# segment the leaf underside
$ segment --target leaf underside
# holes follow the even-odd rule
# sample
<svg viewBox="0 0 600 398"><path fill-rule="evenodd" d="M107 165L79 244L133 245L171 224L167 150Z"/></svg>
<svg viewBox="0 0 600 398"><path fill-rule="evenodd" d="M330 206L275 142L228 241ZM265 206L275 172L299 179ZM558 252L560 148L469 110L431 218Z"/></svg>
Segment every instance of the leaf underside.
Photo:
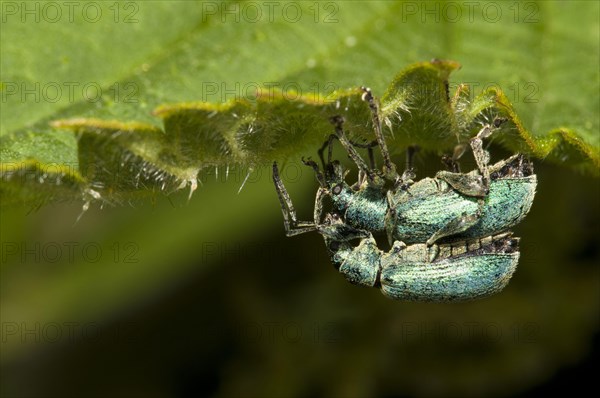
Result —
<svg viewBox="0 0 600 398"><path fill-rule="evenodd" d="M168 192L186 187L192 191L197 187L199 173L204 169L225 166L242 166L251 169L279 160L314 152L333 131L329 118L341 114L346 120L344 127L353 140L375 140L368 104L361 99L362 91L357 88L333 93L326 97L304 96L291 92L258 91L253 99L235 99L225 103L192 102L158 106L153 113L163 120L163 130L146 123L112 121L84 118L51 121L52 128L71 130L77 139L78 164L49 164L33 157L22 161L3 161L1 191L3 202L24 201L45 202L79 197L87 201L96 199L114 203L158 192ZM398 152L408 145L416 144L427 150L448 151L458 144L466 143L482 126L499 116L508 119L493 138L509 150L568 165L580 170L597 174L600 167L599 151L579 138L576 132L566 128L556 128L544 136L535 136L526 130L505 95L497 88L489 89L472 99L468 87L459 85L454 93L449 92L449 74L460 66L453 61L434 61L415 64L399 73L380 100L381 117L391 151ZM3 140L3 148L10 148L15 136Z"/></svg>

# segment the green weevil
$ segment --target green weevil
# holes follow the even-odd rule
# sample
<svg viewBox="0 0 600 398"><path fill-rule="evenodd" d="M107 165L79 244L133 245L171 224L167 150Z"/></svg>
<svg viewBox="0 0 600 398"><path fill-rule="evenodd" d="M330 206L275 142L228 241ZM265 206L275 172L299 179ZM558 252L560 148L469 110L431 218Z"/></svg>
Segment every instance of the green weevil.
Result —
<svg viewBox="0 0 600 398"><path fill-rule="evenodd" d="M317 227L324 239L333 264L348 281L354 284L370 287L379 287L384 295L393 299L409 301L461 301L482 298L499 292L507 285L517 266L519 255L518 247L519 239L513 237L511 232L486 237L452 241L447 243L429 245L421 243L409 245L397 240L388 252L381 251L370 232L353 228L344 223L339 215L328 213L323 223ZM351 241L361 239L355 247Z"/></svg>
<svg viewBox="0 0 600 398"><path fill-rule="evenodd" d="M327 164L325 173L316 173L321 186L316 194L313 221L298 221L290 199L279 176L277 164L273 164L273 179L284 214L284 226L288 237L316 229L322 218L324 197L330 196L335 211L342 215L349 225L375 233L387 231L389 241L400 240L409 243L426 243L430 245L445 237L480 237L492 235L510 229L522 221L532 207L537 181L531 163L521 155L515 155L489 167L490 181L488 193L484 197L470 196L457 189L455 181L462 178L466 180L479 180L479 171L475 170L467 174L440 172L433 178L425 178L412 184L406 189L388 191L371 185L351 186L344 181L345 173L339 163L334 161Z"/></svg>
<svg viewBox="0 0 600 398"><path fill-rule="evenodd" d="M327 213L322 221L308 222L298 221L295 210L288 193L279 176L276 164L273 165L273 178L281 204L284 221L289 236L315 230L322 234L334 265L351 283L373 287L380 287L384 295L399 300L424 301L456 301L480 298L496 293L505 287L516 268L519 258L518 239L512 237L512 233L508 232L466 239L446 238L447 242L439 244L419 243L408 245L404 242L395 240L389 253L379 249L371 231L357 228L343 220L343 217L336 213ZM315 206L315 220L322 220L322 206ZM358 246L352 245L355 240L359 240Z"/></svg>
<svg viewBox="0 0 600 398"><path fill-rule="evenodd" d="M303 161L315 171L320 187L315 198L313 221L299 221L291 200L279 175L277 164L273 163L273 179L281 206L287 237L315 230L323 236L333 263L351 283L380 288L384 294L395 299L421 301L456 301L485 297L503 289L516 269L519 257L518 246L519 240L506 231L521 221L529 211L533 201L537 180L530 162L518 154L489 167L489 154L483 149L482 140L488 137L503 121L497 118L490 124L484 126L470 142L478 169L468 173L460 173L455 159L444 159L453 171L439 171L435 177L413 182L414 175L409 159L406 170L400 177L390 159L381 130L375 103L368 89L363 89L373 115L377 141L364 147L369 149L370 167L358 154L353 143L346 138L342 127L343 119L337 115L331 119L337 131L319 151L323 167L323 172L313 160ZM344 181L346 174L339 162L330 160L333 137L339 140L359 168L358 182L351 186ZM387 253L379 249L372 233L386 231L391 248ZM379 173L375 168L372 148L375 144L380 147L384 162L383 172ZM322 222L323 202L329 196L333 204L333 212L326 214ZM324 161L323 152L329 146L328 161Z"/></svg>
<svg viewBox="0 0 600 398"><path fill-rule="evenodd" d="M342 167L335 161L327 166L323 185L318 190L315 201L315 210L313 226L318 224L325 197L330 196L334 210L341 214L349 225L376 233L386 231L390 242L394 240L401 240L407 243L426 243L430 245L445 237L479 237L492 235L509 229L520 223L528 213L533 203L537 181L530 162L521 155L515 155L489 167L490 181L488 192L483 197L471 196L456 188L455 181L460 178L477 180L480 176L477 170L464 174L441 171L433 178L425 178L413 183L406 189L388 191L369 185L363 185L357 188L351 186L344 181ZM291 236L299 232L294 228L294 220L286 224L286 232Z"/></svg>
<svg viewBox="0 0 600 398"><path fill-rule="evenodd" d="M430 245L445 237L479 237L492 235L509 229L520 223L530 210L535 194L537 179L531 161L518 154L489 167L489 153L482 148L482 139L487 138L504 120L497 118L490 124L485 125L470 142L479 169L466 173L459 173L454 163L455 171L439 171L434 178L425 178L415 183L410 160L405 171L400 177L395 171L396 167L391 161L380 128L376 128L377 143L380 147L384 160L384 174L393 180L393 188L386 188L385 178L381 178L374 166L372 152L369 150L370 166L360 157L353 145L346 137L342 127L343 119L337 116L331 118L336 131L319 151L323 167L322 172L313 160L303 161L313 168L320 186L315 197L314 222L299 222L294 218L284 219L287 236L292 236L315 228L320 221L324 199L330 196L335 211L342 215L347 223L355 227L373 232L386 231L390 245L395 239L410 243L426 243ZM331 161L331 143L333 138L338 138L359 169L359 178L356 184L350 185L345 182L345 172L339 162ZM279 177L276 164L273 165L273 177L283 207L291 201L281 196L284 189ZM364 89L373 112L374 125L379 123L375 105L369 90ZM323 151L329 143L329 155L326 163L323 157Z"/></svg>

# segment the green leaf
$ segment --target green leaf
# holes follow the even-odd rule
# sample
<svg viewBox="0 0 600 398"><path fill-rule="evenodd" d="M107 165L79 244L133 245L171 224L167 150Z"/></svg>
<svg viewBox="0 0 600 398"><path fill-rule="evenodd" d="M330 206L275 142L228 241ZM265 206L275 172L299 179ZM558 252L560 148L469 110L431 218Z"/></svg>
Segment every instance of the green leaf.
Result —
<svg viewBox="0 0 600 398"><path fill-rule="evenodd" d="M533 386L583 356L597 327L598 281L593 250L597 217L597 182L568 172L572 167L597 173L599 140L599 34L597 2L324 2L317 16L308 1L298 22L275 12L273 20L265 8L260 23L220 11L237 5L219 1L217 13L207 12L201 3L175 1L167 2L124 2L116 23L110 2L90 2L101 6L104 18L92 23L77 12L70 23L66 9L57 23L2 11L0 29L0 146L2 203L27 202L26 207L1 207L3 260L0 269L2 322L27 329L45 325L133 320L153 337L122 345L149 347L160 337L163 354L175 359L173 340L179 342L187 360L192 341L226 350L241 345L229 362L213 363L211 355L195 355L207 366L232 376L220 396L248 394L248 381L267 374L255 395L306 395L306 385L324 385L330 395L431 395L433 390L423 390L423 377L437 381L433 393L459 395L489 392L508 395ZM53 205L25 217L32 204L92 197L98 191L111 203L128 203L131 198L162 192L161 183L149 177L158 170L148 156L159 162L163 182L174 189L182 182L173 176L203 157L211 172L230 136L188 136L195 128L180 122L208 120L235 124L226 109L237 102L259 107L254 92L259 87L325 100L366 84L384 102L396 95L388 87L398 87L412 64L433 58L458 60L463 66L449 75L450 114L445 95L412 99L414 104L429 104L442 113L421 114L419 124L400 105L388 109L421 130L417 139L426 148L442 150L475 133L484 119L509 112L505 102L511 102L516 116L492 139L511 150L531 151L547 160L535 162L541 188L531 215L514 233L523 237L520 270L505 292L492 298L456 307L396 303L384 299L377 290L356 290L331 269L319 235L285 239L279 205L266 171L258 185L250 182L239 197L234 194L245 174L234 175L223 189L209 182L187 205L184 194L168 197L186 204L175 209L163 200L153 207L90 209L73 228L80 209ZM93 384L100 386L127 373L127 386L103 393L108 396L124 391L161 391L161 378L148 378L147 366L127 366L138 351L112 349L82 350L39 341L29 332L8 336L2 345L2 361L14 395L39 382L37 396L64 374L53 353L84 352L85 360L73 366L100 376ZM299 121L289 140L278 139L288 127L278 122L282 108L288 124L296 102L265 102L260 106L271 109L267 126L280 128L272 142L242 140L269 160L272 144L289 162L314 153L321 141L301 124L312 119L327 129L327 106L311 106L311 113L298 112ZM256 344L255 339L227 339L248 324L298 321L306 332L300 344ZM309 169L296 184L285 181L300 215L310 215L315 186ZM363 103L354 100L348 129L359 136L372 133ZM70 247L79 244L73 262L64 253L59 263L34 258L40 248ZM138 244L137 262L115 261L112 244ZM399 122L388 139L397 154L409 140ZM168 129L179 137L205 142L190 154L165 134ZM51 366L25 367L15 375L7 364L46 357ZM348 358L344 373L354 377L329 378L330 364L338 362L340 351ZM80 248L99 243L104 253L96 263L84 260ZM420 66L433 80L430 90L443 95L436 65ZM270 244L258 259L247 252L249 239ZM423 12L446 4L460 7L461 16ZM293 367L308 355L322 360L322 373L309 366ZM377 374L369 370L381 368L382 352L391 369L413 369L403 373ZM232 318L232 327L216 328L222 340L218 346L208 326ZM492 327L487 344L470 328L474 321L478 327ZM438 141L432 131L422 129L421 122L448 128ZM460 325L457 339L443 335L446 326ZM330 321L336 322L337 344L328 342ZM163 313L164 297L177 288L179 292ZM121 366L113 366L113 378L104 370L116 357ZM145 316L155 308L161 328ZM91 385L77 374L73 388ZM202 113L200 103L207 103L218 113ZM207 257L206 245L224 249ZM289 360L292 368L281 367L282 351ZM54 82L63 90L55 102L53 95ZM256 361L257 348L271 360ZM441 335L431 334L430 325L442 327ZM135 23L123 21L136 8ZM500 9L500 19L483 11ZM40 7L64 2L31 2ZM320 343L312 340L316 321ZM123 166L110 158L128 157ZM137 380L130 369L143 369ZM243 160L248 165L260 159L250 157ZM302 134L314 141L301 143Z"/></svg>
<svg viewBox="0 0 600 398"><path fill-rule="evenodd" d="M370 85L381 97L381 113L390 133L390 148L397 154L409 143L441 153L468 139L489 119L502 114L511 120L494 139L507 148L595 174L600 170L599 124L597 87L600 80L598 69L598 20L576 4L533 2L526 9L494 3L504 17L490 23L492 16L463 4L458 24L447 15L433 24L422 24L427 18L401 2L332 3L328 13L315 13L314 4L297 3L303 18L292 24L284 13L256 21L243 18L235 24L223 23L225 16L201 3L176 2L172 5L135 3L127 23L111 9L104 10L109 16L90 26L84 15L76 14L74 22L28 24L9 17L2 28L2 87L3 103L1 141L3 203L82 197L85 201L99 198L114 203L154 193L187 187L194 191L201 170L227 164L252 169L277 159L284 160L312 154L331 132L328 118L341 112L349 122L345 125L355 137L372 138L368 109L360 99L359 86ZM431 57L460 60L464 67L451 78L449 74L460 66L455 62L438 61L407 65ZM29 57L18 57L24 35L28 37ZM570 66L574 59L579 59L577 77ZM161 20L177 19L176 29ZM109 49L111 62L99 62ZM56 175L42 170L59 165ZM386 83L400 68L405 67L390 84ZM29 173L34 178L14 178Z"/></svg>

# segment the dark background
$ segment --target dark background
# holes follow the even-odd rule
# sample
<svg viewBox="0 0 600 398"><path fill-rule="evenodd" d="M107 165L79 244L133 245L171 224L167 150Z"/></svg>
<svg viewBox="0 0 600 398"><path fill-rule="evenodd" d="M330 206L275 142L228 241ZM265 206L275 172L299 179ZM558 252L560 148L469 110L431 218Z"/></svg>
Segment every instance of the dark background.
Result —
<svg viewBox="0 0 600 398"><path fill-rule="evenodd" d="M201 185L188 202L188 191L102 206L95 202L79 221L82 202L0 207L2 258L0 264L0 392L3 397L289 397L326 396L336 397L523 396L596 390L600 301L600 180L574 172L566 145L555 152L566 157L565 161L533 159L540 184L531 212L514 231L521 240L521 256L517 271L505 291L483 300L453 304L392 302L377 290L352 286L332 267L321 238L316 232L286 239L280 209L267 166L256 170L240 194L236 193L247 171L233 169L227 182L207 168ZM13 16L2 27L2 82L97 84L107 90L118 82L122 95L131 82L138 91L133 102L107 94L99 103L61 97L61 101L23 101L19 94L2 103L2 130L36 138L23 144L24 152L53 160L76 159L74 136L68 131L50 131L47 122L64 117L89 117L162 123L150 112L161 103L226 100L222 94L209 97L200 89L207 83L236 87L273 80L295 83L306 89L370 85L379 97L397 73L411 64L436 58L457 60L464 66L449 79L452 90L462 81L473 86L475 95L489 84L503 88L526 127L539 136L563 125L575 129L598 149L598 43L598 4L593 2L478 2L474 20L469 22L468 2L455 2L464 12L457 22L435 11L445 2L337 2L339 23L314 23L312 17L295 24L281 18L272 23L232 22L217 14L205 19L198 2L139 2L138 24L122 23L131 2L120 2L118 23L112 19L112 2L102 3L105 17L98 24L79 19L72 25L65 14L58 24ZM316 156L313 152L295 153L284 166L284 180L301 218L310 219L317 185L312 171L299 164L300 156ZM430 176L441 168L440 153L420 154L416 160L418 177ZM490 147L494 162L512 155L499 147L497 138ZM59 155L43 148L57 148L48 137L73 145ZM503 10L503 18L494 22L495 5ZM418 13L407 15L407 5L416 6ZM473 167L467 155L463 169ZM72 258L65 249L75 244ZM321 18L328 16L323 2ZM306 12L314 4L303 2Z"/></svg>
<svg viewBox="0 0 600 398"><path fill-rule="evenodd" d="M109 317L88 317L86 322L73 318L88 330L75 329L74 337L55 338L50 329L2 337L21 349L2 365L3 396L227 396L531 396L560 391L575 393L594 388L598 349L599 259L599 181L535 160L539 186L533 208L525 221L514 230L521 239L521 260L512 281L502 293L483 300L453 304L410 303L391 301L375 290L349 285L329 262L322 240L316 233L285 239L275 191L269 199L266 225L246 229L245 239L199 240L190 249L189 266L199 270L159 291L125 303ZM139 207L126 212L119 208L93 209L74 227L70 226L80 210L74 206L53 206L25 216L31 236L39 235L40 224L51 218L83 233L104 218L117 219L155 216L157 208L175 218L190 217L203 206L200 194L188 204L159 200L156 208ZM310 172L287 184L301 215L310 216L316 184ZM415 161L420 177L438 168L439 156L421 154ZM232 200L247 210L244 195L271 187L267 174ZM202 188L235 192L236 183L214 183ZM494 161L510 154L492 146ZM218 216L231 210L225 206L210 209ZM61 272L51 264L38 264L48 272ZM299 192L296 185L307 179L309 188ZM150 243L139 241L140 256ZM82 302L95 299L84 294Z"/></svg>

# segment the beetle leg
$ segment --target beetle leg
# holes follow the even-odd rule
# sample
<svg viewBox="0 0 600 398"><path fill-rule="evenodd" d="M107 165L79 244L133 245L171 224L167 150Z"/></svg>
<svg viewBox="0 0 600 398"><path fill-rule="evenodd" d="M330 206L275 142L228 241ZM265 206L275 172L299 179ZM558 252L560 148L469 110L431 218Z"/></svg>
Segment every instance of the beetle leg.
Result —
<svg viewBox="0 0 600 398"><path fill-rule="evenodd" d="M334 125L335 129L336 135L342 145L347 152L350 157L354 162L357 165L358 169L366 174L370 181L374 181L376 176L375 171L369 168L367 164L358 153L352 144L348 139L345 134L343 130L343 125L344 121L343 117L338 115L331 118L330 121Z"/></svg>
<svg viewBox="0 0 600 398"><path fill-rule="evenodd" d="M369 143L363 144L357 143L352 141L348 141L355 147L366 149L367 149L369 158L369 166L371 170L375 170L376 169L376 165L374 156L373 147L377 146L378 142L376 140Z"/></svg>
<svg viewBox="0 0 600 398"><path fill-rule="evenodd" d="M484 197L488 194L488 189L484 182L483 176L470 174L456 173L442 170L437 173L435 178L442 180L449 184L453 188L460 193L466 196L477 197Z"/></svg>
<svg viewBox="0 0 600 398"><path fill-rule="evenodd" d="M448 171L441 171L436 174L436 178L444 180L460 193L469 196L480 197L484 197L489 193L490 177L490 168L489 164L490 158L489 152L483 148L483 139L490 137L494 131L498 129L507 119L496 117L491 124L486 124L470 142L474 157L478 167L480 174L463 174L456 171L459 170L457 159L462 156L463 150L460 145L456 147L452 159L450 159L446 156L441 159L450 168L454 169L454 172Z"/></svg>
<svg viewBox="0 0 600 398"><path fill-rule="evenodd" d="M369 145L367 148L369 160L369 164L372 170L374 170L376 167L373 149L373 146Z"/></svg>
<svg viewBox="0 0 600 398"><path fill-rule="evenodd" d="M314 214L313 212L314 220L314 224L316 225L320 225L322 221L321 221L323 210L323 199L329 195L328 191L324 188L320 187L317 192L317 193L315 197Z"/></svg>
<svg viewBox="0 0 600 398"><path fill-rule="evenodd" d="M482 177L482 181L485 187L489 187L489 181L490 175L489 171L488 166L490 159L489 152L483 149L482 137L488 133L489 126L485 126L470 142L474 157Z"/></svg>
<svg viewBox="0 0 600 398"><path fill-rule="evenodd" d="M408 190L410 186L414 183L414 178L416 178L413 165L414 156L420 149L420 147L416 145L412 145L407 147L406 154L406 167L401 177L397 178L394 183L394 191L396 192L399 190L405 191L410 194Z"/></svg>
<svg viewBox="0 0 600 398"><path fill-rule="evenodd" d="M374 98L370 89L366 87L361 87L363 94L362 99L367 102L371 111L373 124L375 132L375 135L381 151L384 163L384 174L388 176L391 180L395 181L399 179L395 166L391 161L390 155L385 141L381 127L381 121L379 115L379 111L377 103Z"/></svg>
<svg viewBox="0 0 600 398"><path fill-rule="evenodd" d="M319 157L323 166L323 169L325 169L327 164L331 163L332 159L333 141L339 137L334 134L331 134L318 151ZM369 158L369 166L372 171L376 169L374 153L372 148L378 145L377 141L373 141L366 144L362 144L347 140L354 147L367 149ZM327 147L328 152L327 155L327 163L324 157L324 152ZM337 121L332 120L332 123L337 123ZM343 124L343 119L341 121Z"/></svg>
<svg viewBox="0 0 600 398"><path fill-rule="evenodd" d="M273 164L273 179L282 210L284 221L284 226L288 237L316 230L317 228L314 222L298 221L296 217L296 213L288 193L280 177L276 161Z"/></svg>
<svg viewBox="0 0 600 398"><path fill-rule="evenodd" d="M324 177L323 173L315 162L309 158L306 160L303 158L301 159L304 165L311 167L314 171L318 182L321 187L326 187L325 177Z"/></svg>
<svg viewBox="0 0 600 398"><path fill-rule="evenodd" d="M337 138L336 134L331 134L318 151L319 156L323 166L323 169L326 169L326 165L330 163L331 163L332 154L333 146L333 140ZM323 154L326 147L328 150L327 162L326 163Z"/></svg>
<svg viewBox="0 0 600 398"><path fill-rule="evenodd" d="M373 147L378 145L376 140L366 144L361 144L350 141L353 146L361 148L365 148L368 150L369 162L369 166L372 171L376 174L376 166L374 156ZM368 175L363 171L359 170L358 177L356 185L355 185L357 189L363 185L367 179Z"/></svg>
<svg viewBox="0 0 600 398"><path fill-rule="evenodd" d="M364 183L367 179L367 175L361 170L359 170L358 173L357 182L351 187L355 190L358 190Z"/></svg>
<svg viewBox="0 0 600 398"><path fill-rule="evenodd" d="M419 152L420 148L418 145L411 145L407 147L406 152L406 166L404 174L405 173L410 173L414 175L414 157L417 152Z"/></svg>
<svg viewBox="0 0 600 398"><path fill-rule="evenodd" d="M451 157L447 155L443 155L441 159L442 162L450 172L460 173L460 168L459 159L462 157L466 150L466 144L459 144L454 147L453 155Z"/></svg>
<svg viewBox="0 0 600 398"><path fill-rule="evenodd" d="M327 213L324 222L317 226L318 231L328 242L347 243L353 240L373 237L370 231L359 229L345 223L339 215L335 213Z"/></svg>
<svg viewBox="0 0 600 398"><path fill-rule="evenodd" d="M480 172L483 178L483 183L486 189L486 194L489 189L490 176L489 167L490 156L488 151L483 148L483 140L491 136L494 131L498 129L507 120L504 118L496 117L491 124L486 124L470 142L474 157Z"/></svg>
<svg viewBox="0 0 600 398"><path fill-rule="evenodd" d="M396 207L397 203L394 199L394 193L388 191L386 195L387 209L386 215L384 221L384 226L389 244L392 245L394 241L393 233L395 232L397 220L397 214Z"/></svg>
<svg viewBox="0 0 600 398"><path fill-rule="evenodd" d="M444 237L455 235L466 231L478 222L483 212L484 203L484 199L478 199L478 208L476 212L472 214L463 213L461 217L452 220L443 227L434 233L426 242L427 246L431 246L438 240Z"/></svg>
<svg viewBox="0 0 600 398"><path fill-rule="evenodd" d="M401 177L397 177L394 183L394 192L403 191L407 192L410 196L410 192L408 190L413 183L416 176L413 165L413 161L415 153L419 151L420 147L416 145L412 146L408 146L406 152L406 167Z"/></svg>

